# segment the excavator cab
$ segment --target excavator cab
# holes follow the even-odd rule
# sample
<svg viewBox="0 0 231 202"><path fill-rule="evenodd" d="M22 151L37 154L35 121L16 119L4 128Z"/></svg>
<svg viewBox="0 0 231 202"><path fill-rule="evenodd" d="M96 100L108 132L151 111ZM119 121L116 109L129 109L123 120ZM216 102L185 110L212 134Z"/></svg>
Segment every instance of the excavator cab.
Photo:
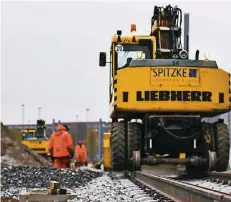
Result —
<svg viewBox="0 0 231 202"><path fill-rule="evenodd" d="M29 140L34 138L36 133L36 130L34 129L28 128L26 129L25 129L21 131L22 135L22 139L25 140Z"/></svg>

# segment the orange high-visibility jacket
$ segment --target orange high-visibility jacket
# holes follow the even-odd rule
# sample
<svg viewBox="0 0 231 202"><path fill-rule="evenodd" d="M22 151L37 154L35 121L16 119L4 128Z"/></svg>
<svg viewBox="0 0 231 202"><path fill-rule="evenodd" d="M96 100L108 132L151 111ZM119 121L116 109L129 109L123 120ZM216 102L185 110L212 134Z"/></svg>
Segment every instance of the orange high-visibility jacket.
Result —
<svg viewBox="0 0 231 202"><path fill-rule="evenodd" d="M64 132L68 137L67 138L71 140L71 145L69 145L69 153L70 151L73 155L74 153L74 146L72 137L70 133L66 131Z"/></svg>
<svg viewBox="0 0 231 202"><path fill-rule="evenodd" d="M79 144L77 144L77 146L75 148L76 161L84 161L85 162L87 158L87 150L85 145L83 144L82 143L81 148Z"/></svg>
<svg viewBox="0 0 231 202"><path fill-rule="evenodd" d="M72 151L74 150L72 137L69 133L65 132L56 132L52 134L49 141L49 152L53 154L53 157L69 157L70 155L70 151Z"/></svg>

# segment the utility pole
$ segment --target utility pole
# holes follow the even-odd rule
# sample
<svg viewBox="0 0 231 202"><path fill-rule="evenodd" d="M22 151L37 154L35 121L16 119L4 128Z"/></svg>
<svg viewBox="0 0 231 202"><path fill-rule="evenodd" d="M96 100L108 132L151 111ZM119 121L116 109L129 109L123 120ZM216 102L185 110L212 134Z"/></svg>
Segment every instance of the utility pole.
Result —
<svg viewBox="0 0 231 202"><path fill-rule="evenodd" d="M76 124L78 121L78 115L76 115Z"/></svg>
<svg viewBox="0 0 231 202"><path fill-rule="evenodd" d="M38 118L40 121L41 115L41 107L39 107L38 110Z"/></svg>
<svg viewBox="0 0 231 202"><path fill-rule="evenodd" d="M86 111L86 122L88 122L88 116L89 108L87 108Z"/></svg>
<svg viewBox="0 0 231 202"><path fill-rule="evenodd" d="M75 142L73 143L77 144L78 140L78 115L76 113L76 134L74 138L74 140Z"/></svg>
<svg viewBox="0 0 231 202"><path fill-rule="evenodd" d="M22 129L24 129L24 104L22 104Z"/></svg>
<svg viewBox="0 0 231 202"><path fill-rule="evenodd" d="M52 122L52 129L54 133L55 131L55 119L53 119Z"/></svg>
<svg viewBox="0 0 231 202"><path fill-rule="evenodd" d="M101 145L102 141L101 140L101 136L103 133L102 123L102 119L100 119L99 122L98 139L98 148L99 162L101 159Z"/></svg>

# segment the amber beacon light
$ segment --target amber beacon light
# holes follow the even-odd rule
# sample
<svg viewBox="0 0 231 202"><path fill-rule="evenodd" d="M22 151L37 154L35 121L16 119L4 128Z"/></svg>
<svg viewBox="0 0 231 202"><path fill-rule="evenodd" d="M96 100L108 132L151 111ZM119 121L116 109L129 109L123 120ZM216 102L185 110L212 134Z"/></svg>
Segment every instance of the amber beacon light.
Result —
<svg viewBox="0 0 231 202"><path fill-rule="evenodd" d="M131 32L136 32L136 24L131 24Z"/></svg>

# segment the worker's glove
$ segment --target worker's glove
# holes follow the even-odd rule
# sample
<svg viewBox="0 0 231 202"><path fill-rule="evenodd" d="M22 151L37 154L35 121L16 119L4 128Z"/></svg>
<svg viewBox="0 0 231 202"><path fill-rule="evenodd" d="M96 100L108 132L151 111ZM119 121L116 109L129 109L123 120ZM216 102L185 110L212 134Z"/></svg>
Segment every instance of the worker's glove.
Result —
<svg viewBox="0 0 231 202"><path fill-rule="evenodd" d="M48 155L53 163L54 160L53 153L54 152L50 152Z"/></svg>
<svg viewBox="0 0 231 202"><path fill-rule="evenodd" d="M71 160L74 156L74 152L72 151L70 151L70 154Z"/></svg>

